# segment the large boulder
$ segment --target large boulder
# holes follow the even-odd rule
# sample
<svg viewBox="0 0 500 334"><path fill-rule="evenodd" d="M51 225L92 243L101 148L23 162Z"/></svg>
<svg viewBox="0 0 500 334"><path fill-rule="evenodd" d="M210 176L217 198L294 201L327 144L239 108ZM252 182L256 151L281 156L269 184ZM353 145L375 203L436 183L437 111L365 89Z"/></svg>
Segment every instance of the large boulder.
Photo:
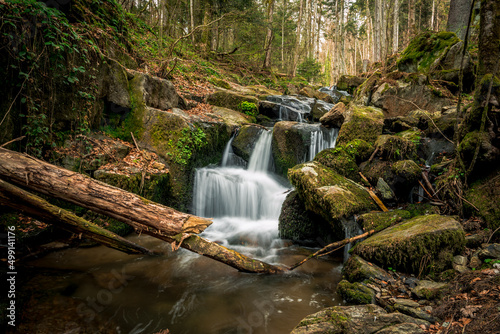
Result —
<svg viewBox="0 0 500 334"><path fill-rule="evenodd" d="M340 102L336 104L334 108L333 108L325 114L319 119L322 125L328 128L340 128L344 122L345 118L345 114L347 110L347 108L345 104L341 102Z"/></svg>
<svg viewBox="0 0 500 334"><path fill-rule="evenodd" d="M305 205L306 209L315 213L321 216L332 224L336 230L341 230L340 220L348 218L354 214L375 209L375 204L366 190L354 182L340 175L331 169L316 162L309 162L296 166L288 171L288 177L293 186L294 185Z"/></svg>
<svg viewBox="0 0 500 334"><path fill-rule="evenodd" d="M256 126L249 125L245 125L240 128L237 136L233 139L232 146L234 153L248 162L252 153L256 143L262 131L266 131Z"/></svg>
<svg viewBox="0 0 500 334"><path fill-rule="evenodd" d="M206 99L207 103L215 106L222 107L234 110L238 110L240 104L245 101L246 102L254 103L257 106L259 102L257 98L253 96L244 94L230 90L220 89L215 92L209 95L208 95Z"/></svg>
<svg viewBox="0 0 500 334"><path fill-rule="evenodd" d="M316 90L308 86L307 86L303 88L297 93L300 95L306 96L310 98L313 98L321 100L328 103L334 103L334 101L333 97L328 94L327 93Z"/></svg>
<svg viewBox="0 0 500 334"><path fill-rule="evenodd" d="M461 225L452 217L436 215L429 215L416 217L386 229L357 244L352 251L361 257L384 267L392 267L400 271L417 274L433 272L437 273L451 267L454 254L462 251L465 244L465 236Z"/></svg>
<svg viewBox="0 0 500 334"><path fill-rule="evenodd" d="M346 91L351 94L355 93L353 92L367 79L351 75L342 75L339 79L337 83L337 88L340 90Z"/></svg>
<svg viewBox="0 0 500 334"><path fill-rule="evenodd" d="M334 107L334 104L326 102L322 100L317 99L314 104L312 108L311 114L308 117L308 119L314 121L312 122L317 122Z"/></svg>
<svg viewBox="0 0 500 334"><path fill-rule="evenodd" d="M237 111L230 109L221 107L213 106L211 112L207 116L214 115L220 119L229 127L231 132L243 124L247 123L251 123L254 121L253 117Z"/></svg>
<svg viewBox="0 0 500 334"><path fill-rule="evenodd" d="M365 107L353 105L351 104L349 109L345 114L345 120L339 132L337 143L341 145L345 144L355 139L361 139L373 145L378 136L382 134L383 122L384 116L382 110L372 107Z"/></svg>
<svg viewBox="0 0 500 334"><path fill-rule="evenodd" d="M393 313L389 313L379 306L371 304L367 305L343 306L330 307L313 314L306 316L295 328L290 334L317 334L328 333L332 334L355 333L363 334L382 333L424 333L423 329L418 326L424 325L427 329L431 324L424 320L414 318L397 312ZM399 331L395 331L397 326Z"/></svg>
<svg viewBox="0 0 500 334"><path fill-rule="evenodd" d="M317 239L320 235L323 243L328 243L334 240L331 235L333 231L330 225L323 218L312 212L306 210L304 203L300 198L296 190L294 190L288 194L282 206L281 213L279 219L279 234L281 239L289 239L298 242L312 242L317 245Z"/></svg>

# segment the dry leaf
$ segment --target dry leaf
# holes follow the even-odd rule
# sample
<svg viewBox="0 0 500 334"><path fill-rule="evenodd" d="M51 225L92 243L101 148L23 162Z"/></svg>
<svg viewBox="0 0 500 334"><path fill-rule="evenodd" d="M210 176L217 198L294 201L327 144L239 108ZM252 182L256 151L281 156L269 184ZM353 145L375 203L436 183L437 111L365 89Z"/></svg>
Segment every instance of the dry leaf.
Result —
<svg viewBox="0 0 500 334"><path fill-rule="evenodd" d="M477 281L480 281L482 279L478 277L474 278L470 283L471 284Z"/></svg>

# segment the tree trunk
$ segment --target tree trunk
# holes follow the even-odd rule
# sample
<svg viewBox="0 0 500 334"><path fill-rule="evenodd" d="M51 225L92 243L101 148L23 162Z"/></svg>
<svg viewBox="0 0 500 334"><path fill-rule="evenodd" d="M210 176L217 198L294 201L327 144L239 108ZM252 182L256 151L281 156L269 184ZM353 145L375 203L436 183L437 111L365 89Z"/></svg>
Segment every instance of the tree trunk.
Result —
<svg viewBox="0 0 500 334"><path fill-rule="evenodd" d="M415 31L415 0L408 0L408 24L406 38L406 44L408 44L411 39L414 35Z"/></svg>
<svg viewBox="0 0 500 334"><path fill-rule="evenodd" d="M395 0L394 10L393 23L393 40L392 51L393 53L397 53L399 48L399 16L400 0Z"/></svg>
<svg viewBox="0 0 500 334"><path fill-rule="evenodd" d="M271 61L272 41L273 37L272 32L273 16L274 4L274 0L270 0L268 10L268 23L267 32L266 36L264 50L265 48L265 57L264 61L263 68L269 68L271 65Z"/></svg>
<svg viewBox="0 0 500 334"><path fill-rule="evenodd" d="M50 224L53 224L71 232L79 234L81 233L93 240L108 247L130 254L153 254L150 250L129 241L117 235L70 212L53 205L41 198L4 181L0 179L0 204L4 205L23 212L30 216Z"/></svg>
<svg viewBox="0 0 500 334"><path fill-rule="evenodd" d="M296 70L298 65L299 57L300 46L301 36L301 29L303 14L303 4L304 0L300 0L299 15L297 26L297 29L295 45L294 50L294 56L291 74L293 78L296 74Z"/></svg>
<svg viewBox="0 0 500 334"><path fill-rule="evenodd" d="M464 41L467 26L468 22L470 7L473 0L450 0L450 8L448 16L447 27L447 31L455 32L460 39Z"/></svg>
<svg viewBox="0 0 500 334"><path fill-rule="evenodd" d="M316 59L319 59L320 41L321 28L322 10L322 2L320 1L318 6L317 21L317 32L316 39L317 37L316 44Z"/></svg>
<svg viewBox="0 0 500 334"><path fill-rule="evenodd" d="M479 63L477 77L480 81L485 74L493 74L496 64L500 59L500 2L497 0L481 0L480 19L479 46ZM500 103L500 100L496 101Z"/></svg>
<svg viewBox="0 0 500 334"><path fill-rule="evenodd" d="M41 193L61 199L127 223L132 221L144 225L147 229L159 234L172 236L181 233L199 233L212 223L210 219L203 218L183 213L157 203L151 202L139 196L82 175L47 163L32 157L0 147L0 177L14 183Z"/></svg>
<svg viewBox="0 0 500 334"><path fill-rule="evenodd" d="M381 60L381 35L382 23L382 19L380 15L382 11L380 7L381 7L381 0L375 0L374 15L374 32L373 36L374 54L374 61L377 62Z"/></svg>
<svg viewBox="0 0 500 334"><path fill-rule="evenodd" d="M285 33L285 21L287 9L287 0L283 0L283 10L282 27L281 38L282 36L281 47L281 68L284 69L285 67L284 47Z"/></svg>
<svg viewBox="0 0 500 334"><path fill-rule="evenodd" d="M195 44L195 37L194 33L192 33L194 30L194 21L193 4L194 0L190 0L189 5L190 3L190 28L192 35L191 34L192 43L193 47Z"/></svg>

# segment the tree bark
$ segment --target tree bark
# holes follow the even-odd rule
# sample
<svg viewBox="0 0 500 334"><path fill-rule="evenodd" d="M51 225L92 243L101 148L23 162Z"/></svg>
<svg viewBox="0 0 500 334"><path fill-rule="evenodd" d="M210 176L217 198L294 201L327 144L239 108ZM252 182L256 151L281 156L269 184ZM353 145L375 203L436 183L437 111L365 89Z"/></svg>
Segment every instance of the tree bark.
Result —
<svg viewBox="0 0 500 334"><path fill-rule="evenodd" d="M139 196L82 175L47 163L32 157L0 147L0 177L14 183L53 197L59 198L72 203L127 223L132 222L140 223L147 229L159 234L172 236L181 233L200 233L213 222L209 219L203 218L183 213L157 203L151 202Z"/></svg>
<svg viewBox="0 0 500 334"><path fill-rule="evenodd" d="M450 8L448 16L447 29L449 31L455 32L460 39L464 41L469 16L469 12L472 0L450 0Z"/></svg>
<svg viewBox="0 0 500 334"><path fill-rule="evenodd" d="M71 232L79 234L81 233L93 240L108 247L130 254L153 254L150 250L129 241L112 232L73 214L70 212L53 205L41 198L4 181L0 179L0 204L4 205L23 212L30 216L50 224L53 224Z"/></svg>
<svg viewBox="0 0 500 334"><path fill-rule="evenodd" d="M274 0L269 0L268 9L268 23L267 32L266 36L264 50L265 48L265 57L264 61L263 68L269 68L271 65L272 40L273 39L272 32L273 17L274 5Z"/></svg>
<svg viewBox="0 0 500 334"><path fill-rule="evenodd" d="M394 8L393 25L393 40L392 51L394 54L398 52L399 46L399 16L400 0L395 0Z"/></svg>
<svg viewBox="0 0 500 334"><path fill-rule="evenodd" d="M304 0L300 0L299 15L297 26L297 29L295 45L294 50L294 56L291 73L293 78L296 74L296 70L298 65L299 57L300 46L301 36L301 29L303 14L303 4Z"/></svg>

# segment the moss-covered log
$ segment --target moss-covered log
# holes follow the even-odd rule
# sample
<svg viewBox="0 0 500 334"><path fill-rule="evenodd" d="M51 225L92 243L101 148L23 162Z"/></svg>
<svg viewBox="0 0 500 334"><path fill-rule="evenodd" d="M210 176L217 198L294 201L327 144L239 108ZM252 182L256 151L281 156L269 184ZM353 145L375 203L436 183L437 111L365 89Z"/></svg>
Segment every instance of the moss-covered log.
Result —
<svg viewBox="0 0 500 334"><path fill-rule="evenodd" d="M0 179L0 204L13 208L42 221L56 225L71 232L84 234L87 237L105 246L130 254L150 254L152 252L145 248L127 240L117 235L70 212L53 205L49 203L45 200L35 195L21 189Z"/></svg>
<svg viewBox="0 0 500 334"><path fill-rule="evenodd" d="M180 212L168 207L147 200L139 196L90 178L84 175L61 168L20 153L0 148L0 177L14 183L42 193L51 196L64 200L118 220L130 225L131 222L140 223L143 229L149 230L157 234L172 236L182 233L200 233L213 222L209 219L203 218Z"/></svg>

